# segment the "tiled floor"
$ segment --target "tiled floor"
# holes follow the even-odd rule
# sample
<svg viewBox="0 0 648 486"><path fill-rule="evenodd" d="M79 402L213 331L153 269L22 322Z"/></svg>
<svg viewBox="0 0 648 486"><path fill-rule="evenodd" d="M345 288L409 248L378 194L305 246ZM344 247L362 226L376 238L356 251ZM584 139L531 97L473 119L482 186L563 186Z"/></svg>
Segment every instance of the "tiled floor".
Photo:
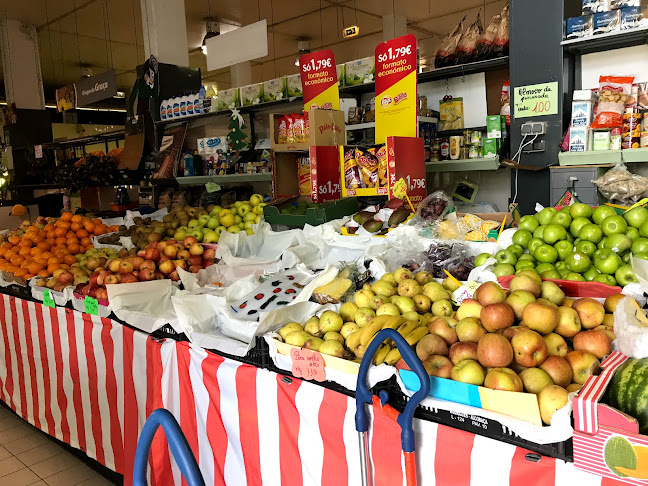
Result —
<svg viewBox="0 0 648 486"><path fill-rule="evenodd" d="M48 436L18 417L4 406L0 405L0 486L25 486L29 485L38 486L109 486L115 484L102 477L76 457L66 451L52 440Z"/></svg>

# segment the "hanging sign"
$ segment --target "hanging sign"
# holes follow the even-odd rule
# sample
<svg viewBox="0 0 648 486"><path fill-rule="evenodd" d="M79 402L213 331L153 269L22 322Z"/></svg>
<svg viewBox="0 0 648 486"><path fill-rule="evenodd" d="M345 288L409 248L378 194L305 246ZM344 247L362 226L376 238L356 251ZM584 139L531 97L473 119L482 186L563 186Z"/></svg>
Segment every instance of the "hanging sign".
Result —
<svg viewBox="0 0 648 486"><path fill-rule="evenodd" d="M514 88L513 104L514 106L514 116L516 119L523 118L547 115L553 115L558 113L558 82L547 83L518 87Z"/></svg>
<svg viewBox="0 0 648 486"><path fill-rule="evenodd" d="M417 51L416 36L409 34L379 44L375 50L375 116L376 120L375 143L384 144L388 136L417 137L417 82L416 78L417 62Z"/></svg>
<svg viewBox="0 0 648 486"><path fill-rule="evenodd" d="M114 69L101 74L87 78L83 78L75 83L56 90L55 95L57 111L63 111L85 106L106 99L111 98L117 94L117 87L116 74Z"/></svg>
<svg viewBox="0 0 648 486"><path fill-rule="evenodd" d="M302 87L304 102L304 110L309 111L312 109L325 109L340 110L339 94L336 65L334 55L332 51L327 49L313 53L303 54L299 59Z"/></svg>

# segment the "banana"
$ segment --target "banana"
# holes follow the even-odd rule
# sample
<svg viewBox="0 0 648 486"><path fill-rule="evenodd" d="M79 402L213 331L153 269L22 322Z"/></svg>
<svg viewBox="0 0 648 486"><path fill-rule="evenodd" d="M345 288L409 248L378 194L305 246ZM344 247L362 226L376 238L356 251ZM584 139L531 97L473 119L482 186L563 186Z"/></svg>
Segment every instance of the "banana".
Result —
<svg viewBox="0 0 648 486"><path fill-rule="evenodd" d="M360 345L367 346L369 342L377 332L381 330L383 325L384 325L385 321L380 318L384 316L380 316L373 319L364 327L359 331L362 333L360 337Z"/></svg>
<svg viewBox="0 0 648 486"><path fill-rule="evenodd" d="M398 329L398 333L402 336L404 337L411 333L412 331L418 327L418 322L416 321L407 321L401 325Z"/></svg>
<svg viewBox="0 0 648 486"><path fill-rule="evenodd" d="M419 342L424 336L428 334L428 329L425 327L418 327L404 337L409 345L413 346Z"/></svg>
<svg viewBox="0 0 648 486"><path fill-rule="evenodd" d="M377 366L381 364L385 361L385 359L391 350L391 347L387 344L382 344L376 352L374 356L374 364Z"/></svg>
<svg viewBox="0 0 648 486"><path fill-rule="evenodd" d="M384 361L386 364L390 365L394 365L401 359L401 355L400 351L396 348L393 348L387 355Z"/></svg>
<svg viewBox="0 0 648 486"><path fill-rule="evenodd" d="M363 328L362 328L355 331L347 337L346 344L347 348L352 350L360 344L360 340L362 331Z"/></svg>

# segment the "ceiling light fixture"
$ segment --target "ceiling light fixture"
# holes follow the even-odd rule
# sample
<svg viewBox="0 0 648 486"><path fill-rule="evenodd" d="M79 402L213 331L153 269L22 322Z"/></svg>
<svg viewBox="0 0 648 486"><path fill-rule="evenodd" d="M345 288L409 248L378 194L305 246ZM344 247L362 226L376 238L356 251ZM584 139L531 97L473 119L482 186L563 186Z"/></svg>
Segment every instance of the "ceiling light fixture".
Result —
<svg viewBox="0 0 648 486"><path fill-rule="evenodd" d="M207 31L203 39L201 47L202 52L205 56L207 53L206 40L217 36L220 34L220 30L218 22L213 20L207 20L206 25L206 29Z"/></svg>
<svg viewBox="0 0 648 486"><path fill-rule="evenodd" d="M299 58L304 54L310 53L310 45L309 41L298 41L298 53L295 62L295 66L299 67L300 63L299 62Z"/></svg>

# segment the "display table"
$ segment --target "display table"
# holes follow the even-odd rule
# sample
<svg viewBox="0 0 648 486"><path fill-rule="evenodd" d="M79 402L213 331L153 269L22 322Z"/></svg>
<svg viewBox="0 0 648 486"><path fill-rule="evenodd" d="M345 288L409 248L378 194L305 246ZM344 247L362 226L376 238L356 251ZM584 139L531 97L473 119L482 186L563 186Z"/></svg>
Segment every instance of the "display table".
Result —
<svg viewBox="0 0 648 486"><path fill-rule="evenodd" d="M186 343L167 339L158 339L111 320L58 307L54 309L33 302L2 294L0 300L0 398L29 423L125 476L125 484L131 484L133 460L140 429L152 411L163 406L176 416L199 463L206 484L249 485L360 485L360 455L354 421L355 399L318 385L231 360ZM415 420L419 484L435 485L606 485L621 484L576 470L573 464L542 456L537 463L526 458L528 450L423 420ZM399 426L380 411L375 412L369 432L376 486L391 486L404 483ZM153 442L150 460L150 485L182 485L178 468L171 458L162 433Z"/></svg>

